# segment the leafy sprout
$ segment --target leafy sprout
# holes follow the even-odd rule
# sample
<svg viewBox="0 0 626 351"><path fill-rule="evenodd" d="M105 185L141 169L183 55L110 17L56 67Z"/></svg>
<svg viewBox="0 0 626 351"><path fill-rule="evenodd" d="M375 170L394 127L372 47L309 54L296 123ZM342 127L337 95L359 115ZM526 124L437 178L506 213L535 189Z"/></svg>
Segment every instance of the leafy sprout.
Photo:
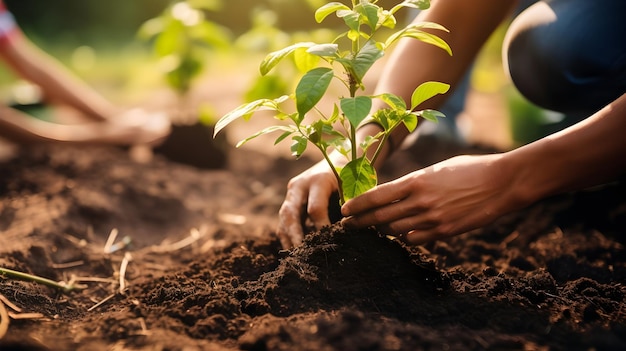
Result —
<svg viewBox="0 0 626 351"><path fill-rule="evenodd" d="M240 141L238 147L259 136L271 133L279 133L275 144L291 138L291 152L296 157L303 155L309 145L316 147L330 166L338 181L340 201L342 203L376 186L377 175L373 165L393 130L402 124L411 133L417 126L419 117L436 122L444 114L434 110L416 110L424 101L448 91L450 85L439 82L426 82L417 87L413 93L409 107L402 98L390 93L374 95L357 94L365 89L363 79L375 62L382 58L392 45L402 38L411 38L439 47L452 56L452 51L446 42L431 31L448 31L444 26L430 22L413 23L379 40L378 36L395 29L397 22L394 14L403 8L429 9L430 0L405 0L387 10L378 5L378 0L351 0L351 6L338 2L325 3L315 11L315 20L320 23L333 14L342 19L347 29L330 43L299 42L268 54L259 66L261 75L267 75L288 57L292 57L298 66L311 66L298 82L294 93L273 99L260 99L241 105L222 117L217 123L214 130L215 134L237 119L249 120L257 111L273 111L276 119L285 123L268 127ZM334 79L338 81L346 88L347 94L337 99L330 111L322 111L319 104ZM378 123L383 130L357 145L356 130L361 124L370 122ZM332 149L345 157L346 163L335 164L328 155ZM374 99L381 99L388 107L377 111L371 111ZM377 145L370 159L367 155L368 148ZM285 103L290 100L295 101L295 111L287 107L292 105ZM310 115L318 116L311 120Z"/></svg>

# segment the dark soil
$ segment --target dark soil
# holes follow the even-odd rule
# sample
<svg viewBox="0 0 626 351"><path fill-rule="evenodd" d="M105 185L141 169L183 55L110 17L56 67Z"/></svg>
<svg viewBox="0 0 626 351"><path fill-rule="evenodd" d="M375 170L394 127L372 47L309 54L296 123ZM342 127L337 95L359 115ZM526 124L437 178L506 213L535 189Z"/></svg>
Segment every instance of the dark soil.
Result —
<svg viewBox="0 0 626 351"><path fill-rule="evenodd" d="M442 350L626 350L626 249L626 186L620 182L551 198L504 217L489 226L443 242L408 248L373 231L345 231L337 225L309 234L301 247L283 252L274 231L287 180L311 164L311 160L291 161L248 150L231 150L225 168L205 171L158 158L147 164L133 161L124 149L46 147L24 148L17 157L0 165L0 266L64 282L77 276L87 288L65 293L41 284L0 277L0 294L21 309L21 319L11 319L8 332L0 342L0 350ZM488 152L479 148L463 148L436 141L398 153L382 175L386 180L457 153ZM132 239L130 246L112 253L103 252L111 230L118 230L117 242L126 236ZM196 241L184 247L177 242L194 236ZM125 263L124 288L120 293L120 274Z"/></svg>

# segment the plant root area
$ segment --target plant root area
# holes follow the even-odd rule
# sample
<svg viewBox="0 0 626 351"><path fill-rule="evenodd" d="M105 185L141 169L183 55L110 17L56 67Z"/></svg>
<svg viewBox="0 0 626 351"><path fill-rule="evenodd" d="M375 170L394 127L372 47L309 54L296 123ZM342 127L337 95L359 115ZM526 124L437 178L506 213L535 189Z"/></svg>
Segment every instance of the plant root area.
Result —
<svg viewBox="0 0 626 351"><path fill-rule="evenodd" d="M289 160L245 149L229 150L228 165L217 169L199 169L156 157L149 162L136 162L124 148L39 146L20 149L18 155L0 165L0 267L48 278L74 288L69 291L0 274L0 302L9 315L1 323L8 328L0 343L0 350L186 350L626 350L626 187L621 181L546 199L479 229L454 238L416 247L407 247L372 230L349 231L336 224L308 234L302 246L282 251L274 230L288 179L310 166L314 160ZM464 147L419 139L414 146L395 154L381 174L385 181L455 154L492 152L479 147Z"/></svg>

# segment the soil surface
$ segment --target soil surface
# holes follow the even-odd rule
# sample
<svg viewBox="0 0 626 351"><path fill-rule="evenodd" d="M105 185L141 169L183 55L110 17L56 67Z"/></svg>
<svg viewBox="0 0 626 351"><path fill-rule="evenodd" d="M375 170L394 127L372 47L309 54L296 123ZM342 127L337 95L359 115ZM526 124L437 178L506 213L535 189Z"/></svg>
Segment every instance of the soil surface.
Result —
<svg viewBox="0 0 626 351"><path fill-rule="evenodd" d="M202 170L158 157L147 163L136 162L125 149L97 147L42 147L22 148L18 156L0 165L0 266L76 285L80 288L66 293L43 284L0 276L1 303L12 316L6 335L0 341L0 350L398 350L626 350L626 187L622 181L551 198L505 217L484 228L448 240L417 247L406 247L373 231L346 231L336 225L308 235L303 246L283 252L274 231L287 180L312 164L312 160L293 161L246 149L232 149L224 168ZM395 155L381 176L385 181L455 154L491 152L479 147L464 147L422 138L412 147Z"/></svg>

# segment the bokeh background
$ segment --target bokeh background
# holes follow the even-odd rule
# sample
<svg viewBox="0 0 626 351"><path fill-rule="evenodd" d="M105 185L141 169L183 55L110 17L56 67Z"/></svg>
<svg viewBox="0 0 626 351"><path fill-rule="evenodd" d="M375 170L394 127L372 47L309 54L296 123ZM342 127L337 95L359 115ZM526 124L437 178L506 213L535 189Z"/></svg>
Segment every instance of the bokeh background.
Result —
<svg viewBox="0 0 626 351"><path fill-rule="evenodd" d="M168 85L164 75L170 68L162 57L154 54L152 42L138 37L138 31L145 22L162 14L175 1L165 0L87 0L83 1L69 0L42 1L38 0L4 0L6 4L29 39L56 58L108 98L121 105L138 105L158 109L171 110L180 104L180 97ZM313 10L327 2L320 0L223 0L219 9L203 12L204 20L223 27L228 33L229 45L206 51L199 76L186 94L185 105L204 111L203 115L215 119L246 101L273 90L272 95L291 88L297 74L284 67L282 81L267 81L259 88L258 64L265 54L294 42L308 40L319 41L332 39L342 23L332 16L320 26L314 21ZM522 113L526 116L536 115L541 125L543 112L517 96L509 83L501 65L500 42L506 28L505 24L485 46L468 78L468 93L463 98L465 103L456 118L463 137L466 141L507 149L529 141L537 136L520 135L519 131L512 130L512 125L519 125L512 116ZM14 98L17 91L24 91L25 84L0 64L0 98L7 102ZM231 136L233 140L249 135L254 127L242 127ZM374 69L369 75L368 80L374 84L378 70ZM429 128L431 133L441 133L440 127ZM394 4L398 1L384 0L380 4ZM404 18L407 22L414 13Z"/></svg>

